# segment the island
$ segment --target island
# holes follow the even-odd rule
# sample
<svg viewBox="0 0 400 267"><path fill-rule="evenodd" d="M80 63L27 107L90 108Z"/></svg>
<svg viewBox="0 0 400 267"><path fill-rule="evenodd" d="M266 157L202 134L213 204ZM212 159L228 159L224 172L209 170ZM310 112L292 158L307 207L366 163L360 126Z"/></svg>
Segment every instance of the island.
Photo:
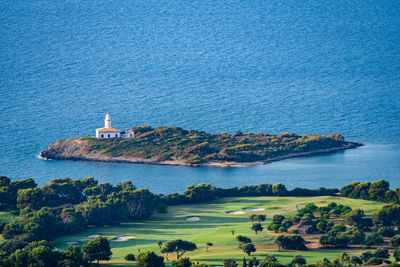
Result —
<svg viewBox="0 0 400 267"><path fill-rule="evenodd" d="M332 134L327 136L319 135L301 135L285 133L274 135L263 133L243 133L238 131L234 134L223 132L218 134L195 130L186 130L179 127L161 127L155 128L145 125L132 127L132 131L136 134L134 138L123 138L119 137L104 139L88 136L59 140L40 153L41 158L55 160L71 160L154 164L167 165L227 167L258 165L289 158L356 148L363 145L359 143L346 141L341 134Z"/></svg>

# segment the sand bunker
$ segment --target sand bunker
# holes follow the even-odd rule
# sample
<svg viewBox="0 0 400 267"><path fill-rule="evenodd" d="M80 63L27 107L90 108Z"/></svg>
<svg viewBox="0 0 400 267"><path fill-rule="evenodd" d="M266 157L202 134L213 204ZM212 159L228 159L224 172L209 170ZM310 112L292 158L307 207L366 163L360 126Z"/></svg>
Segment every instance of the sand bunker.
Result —
<svg viewBox="0 0 400 267"><path fill-rule="evenodd" d="M262 211L266 209L264 208L246 208L243 210L250 211Z"/></svg>
<svg viewBox="0 0 400 267"><path fill-rule="evenodd" d="M245 212L241 211L231 211L226 213L230 214L235 215L245 214Z"/></svg>
<svg viewBox="0 0 400 267"><path fill-rule="evenodd" d="M74 245L79 243L76 241L69 241L65 243L68 245Z"/></svg>
<svg viewBox="0 0 400 267"><path fill-rule="evenodd" d="M200 221L200 218L198 217L190 217L185 220L191 222Z"/></svg>
<svg viewBox="0 0 400 267"><path fill-rule="evenodd" d="M117 242L127 241L128 240L137 238L134 236L121 236L123 237L118 237L112 240L112 241Z"/></svg>
<svg viewBox="0 0 400 267"><path fill-rule="evenodd" d="M92 239L94 239L100 235L90 235L88 236L87 237L87 238Z"/></svg>

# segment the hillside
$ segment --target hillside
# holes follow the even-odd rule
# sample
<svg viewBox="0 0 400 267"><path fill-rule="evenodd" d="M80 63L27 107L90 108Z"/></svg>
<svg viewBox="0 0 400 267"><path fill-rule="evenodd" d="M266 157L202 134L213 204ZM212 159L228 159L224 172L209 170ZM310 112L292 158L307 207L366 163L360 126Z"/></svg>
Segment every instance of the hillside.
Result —
<svg viewBox="0 0 400 267"><path fill-rule="evenodd" d="M251 133L243 134L239 131L234 134L224 133L216 134L195 130L187 130L177 127L159 127L154 129L149 126L131 127L135 132L135 138L126 139L122 138L104 139L99 139L89 136L57 141L41 153L42 158L58 160L77 160L146 163L172 165L201 166L216 166L223 167L262 164L291 157L302 156L319 153L325 153L358 147L362 144L347 141L339 134L332 134L328 136L316 135L302 135L284 133L277 135L272 135L265 133Z"/></svg>

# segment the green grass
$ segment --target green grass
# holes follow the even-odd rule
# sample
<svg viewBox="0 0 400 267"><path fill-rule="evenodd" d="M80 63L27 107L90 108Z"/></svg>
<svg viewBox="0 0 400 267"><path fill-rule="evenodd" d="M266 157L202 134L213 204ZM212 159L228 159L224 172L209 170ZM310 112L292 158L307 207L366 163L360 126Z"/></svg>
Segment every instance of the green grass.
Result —
<svg viewBox="0 0 400 267"><path fill-rule="evenodd" d="M15 221L17 218L9 212L0 212L0 222L10 223ZM2 235L0 235L0 242L4 241L4 239Z"/></svg>
<svg viewBox="0 0 400 267"><path fill-rule="evenodd" d="M311 197L307 198L285 197L237 197L235 198L224 198L203 204L183 205L169 207L168 214L155 214L148 220L123 224L119 226L99 228L92 228L77 234L62 237L54 241L53 245L60 249L65 248L68 241L77 241L81 245L89 240L87 236L96 234L106 236L111 239L116 237L134 235L137 239L121 242L111 242L113 254L110 263L114 266L135 266L135 263L127 262L122 258L129 253L138 254L138 248L142 251L152 250L159 254L159 249L156 243L159 239L163 242L179 238L197 243L198 249L185 255L193 260L215 265L221 265L224 258L233 258L241 261L245 255L238 247L235 237L240 234L250 237L253 241L257 249L255 256L260 259L264 258L266 254L273 254L282 262L289 262L294 255L300 254L306 257L309 263L318 261L325 257L335 259L342 250L326 249L314 249L306 251L277 251L272 244L275 234L265 230L257 235L250 229L251 225L248 216L253 213L266 214L268 219L263 225L268 224L274 214L293 214L296 210L296 204L313 202L317 205L326 205L330 202L334 202L363 209L368 216L385 204L380 202L338 197ZM232 215L226 212L231 211L244 211L244 208L265 208L265 211L247 211L241 215ZM189 222L185 219L192 216L196 216L202 219L196 222ZM215 245L206 252L205 245L208 241ZM359 254L361 250L353 249L347 251L352 254ZM231 235L231 230L235 230L235 236ZM170 255L170 259L174 259L176 255ZM166 265L171 266L171 260Z"/></svg>

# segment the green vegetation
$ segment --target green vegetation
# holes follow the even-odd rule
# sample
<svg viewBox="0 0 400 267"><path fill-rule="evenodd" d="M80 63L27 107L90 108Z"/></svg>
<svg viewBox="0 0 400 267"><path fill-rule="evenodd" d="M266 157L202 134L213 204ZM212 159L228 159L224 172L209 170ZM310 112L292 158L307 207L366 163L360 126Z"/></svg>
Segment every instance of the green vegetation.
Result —
<svg viewBox="0 0 400 267"><path fill-rule="evenodd" d="M397 194L389 199L380 197L390 190L386 181L372 183L366 196L376 200L362 200L335 196L339 190L322 188L314 190L298 188L288 191L283 184L265 184L222 189L208 184L190 185L183 194L156 195L145 189L136 189L131 182L119 183L115 186L107 183L100 184L92 178L77 180L67 178L54 180L39 188L31 179L12 181L6 177L0 177L0 193L8 197L0 199L3 220L0 230L5 241L0 244L0 266L76 266L109 261L113 264L124 265L129 263L138 266L172 266L195 266L218 265L225 261L227 266L236 266L245 257L254 257L246 262L251 266L281 266L285 264L299 265L304 261L326 266L348 263L379 264L388 261L389 249L398 248L400 241L400 206ZM366 250L380 244L378 249L368 254ZM339 259L337 247L352 255L342 253ZM15 218L10 214L19 214Z"/></svg>
<svg viewBox="0 0 400 267"><path fill-rule="evenodd" d="M70 139L63 141L58 141L42 153L43 157L54 159L82 159L91 160L106 156L110 159L117 158L121 160L134 159L142 159L148 162L160 162L167 161L190 165L195 165L209 163L215 163L236 162L241 163L261 161L284 156L290 154L313 152L321 150L355 148L362 144L346 142L340 134L332 134L327 136L317 135L306 135L302 136L295 134L284 133L277 135L262 133L255 134L251 133L243 134L239 131L235 134L224 133L216 134L195 130L187 130L177 127L159 127L154 129L149 126L131 127L135 132L135 138L123 138L99 139L92 137L74 138L78 140L74 145L80 146L81 154L68 154L65 150L65 146ZM88 153L92 157L86 157Z"/></svg>
<svg viewBox="0 0 400 267"><path fill-rule="evenodd" d="M142 251L153 251L159 255L166 255L161 253L157 241L162 240L163 244L168 241L179 239L187 240L196 244L198 249L184 255L193 261L213 265L221 265L224 259L230 258L241 264L243 257L248 257L242 248L249 243L253 243L257 251L250 254L262 260L267 255L273 255L283 263L288 263L294 255L298 255L300 251L290 251L284 250L278 251L273 242L276 236L274 232L265 231L256 235L251 228L251 223L248 217L255 211L247 212L244 208L265 208L256 214L267 214L266 224L270 223L272 217L277 214L295 215L297 203L315 203L319 206L324 206L332 202L351 207L363 209L367 216L371 216L385 204L374 201L357 200L331 196L316 197L235 197L223 198L200 204L191 204L170 206L167 214L154 214L149 220L128 223L124 223L119 226L104 227L88 229L80 233L61 237L51 243L61 249L65 247L67 242L75 241L82 245L89 240L87 236L96 235L103 235L109 238L113 253L110 263L117 265L127 264L123 257L130 253L137 253L138 249ZM325 249L321 248L301 251L301 255L310 263L314 263L326 257L332 260L337 257L342 249ZM133 235L137 238L122 242L112 242L116 237ZM166 266L171 266L172 260L176 259L176 252L168 255L169 261L165 260ZM346 250L352 255L360 255L364 248ZM200 221L192 222L186 220L188 217L200 217ZM228 214L227 211L244 211L244 214ZM207 242L213 243L213 248L206 252ZM237 238L243 242L240 248ZM235 234L230 233L235 229Z"/></svg>

